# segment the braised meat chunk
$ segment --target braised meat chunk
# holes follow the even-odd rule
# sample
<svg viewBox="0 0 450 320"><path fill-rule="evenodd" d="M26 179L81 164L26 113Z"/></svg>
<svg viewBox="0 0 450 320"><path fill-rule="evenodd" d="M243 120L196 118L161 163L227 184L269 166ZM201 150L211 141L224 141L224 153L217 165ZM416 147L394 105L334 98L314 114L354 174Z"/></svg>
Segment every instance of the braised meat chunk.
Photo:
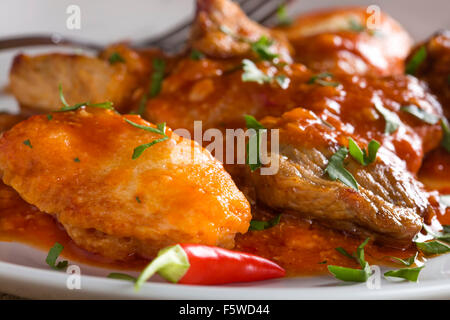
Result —
<svg viewBox="0 0 450 320"><path fill-rule="evenodd" d="M368 235L380 241L386 241L393 245L407 245L422 228L422 217L433 212L422 186L407 169L404 163L393 153L381 147L374 162L364 166L351 157L345 158L342 164L355 179L356 185L346 184L339 180L331 179L327 171L333 155L343 146L348 147L348 140L351 136L360 146L366 148L367 142L337 129L333 129L324 125L313 112L300 108L288 112L279 118L269 117L262 120L262 124L268 129L279 128L280 142L279 151L272 161L279 161L279 171L273 175L263 175L259 170L252 172L248 171L249 178L259 201L274 209L286 210L294 212L306 218L314 219L334 228L364 236Z"/></svg>
<svg viewBox="0 0 450 320"><path fill-rule="evenodd" d="M426 42L417 46L411 53L408 58L406 63L407 67L407 72L416 76L423 80L429 85L432 92L436 94L444 108L447 118L450 118L450 30L444 30L435 34Z"/></svg>
<svg viewBox="0 0 450 320"><path fill-rule="evenodd" d="M82 55L54 53L35 56L19 55L15 57L10 73L10 85L11 91L21 105L30 109L40 112L56 111L61 106L57 87L61 84L64 89L68 103L86 102L95 103L106 101L113 102L116 109L123 112L127 111L139 94L138 89L149 76L151 65L148 56L161 54L155 51L142 54L130 49L123 45L114 45L107 49L98 57Z"/></svg>
<svg viewBox="0 0 450 320"><path fill-rule="evenodd" d="M153 122L167 121L168 125L174 128L185 128L193 131L194 121L202 121L203 129L245 127L244 115L248 114L260 118L267 116L279 116L287 111L300 106L313 111L325 121L368 139L376 139L408 163L408 168L415 173L420 167L424 154L439 145L441 130L439 123L432 125L423 122L403 110L402 107L413 105L438 117L442 114L441 106L425 85L413 77L401 75L387 78L376 78L368 76L353 76L344 74L328 75L320 80L317 73L313 72L302 65L294 64L279 69L262 62L256 65L260 71L272 76L283 75L290 80L288 88L283 88L274 80L269 83L259 83L255 81L244 81L242 68L229 72L224 72L229 65L213 60L206 59L199 61L183 60L170 76L165 79L163 90L156 98L149 100L147 104L146 117ZM397 118L403 125L389 134L385 134L386 120L379 110L386 110Z"/></svg>
<svg viewBox="0 0 450 320"><path fill-rule="evenodd" d="M353 74L368 74L379 76L402 74L404 70L404 60L408 54L412 43L410 36L394 19L382 12L373 11L370 15L367 8L354 8L331 9L298 16L292 25L279 28L288 38L295 50L294 60L303 63L315 70L338 72Z"/></svg>
<svg viewBox="0 0 450 320"><path fill-rule="evenodd" d="M249 227L250 209L247 201L218 161L193 141L182 138L160 126L156 128L137 116L121 116L112 110L84 107L74 111L53 113L51 117L35 116L17 125L3 135L0 141L0 168L4 182L15 189L25 201L34 205L42 211L55 216L78 245L92 252L116 259L125 259L134 253L144 257L152 257L162 247L177 243L200 243L231 248L234 244L234 237L237 232L245 233ZM162 138L162 140L136 154L135 148ZM152 132L144 129L154 127Z"/></svg>
<svg viewBox="0 0 450 320"><path fill-rule="evenodd" d="M249 19L238 5L228 0L197 0L197 9L196 18L192 26L190 45L193 48L212 57L221 58L228 58L252 56L251 43L264 38L271 42L271 49L274 53L278 54L280 59L287 62L291 61L291 48L284 35L266 28Z"/></svg>

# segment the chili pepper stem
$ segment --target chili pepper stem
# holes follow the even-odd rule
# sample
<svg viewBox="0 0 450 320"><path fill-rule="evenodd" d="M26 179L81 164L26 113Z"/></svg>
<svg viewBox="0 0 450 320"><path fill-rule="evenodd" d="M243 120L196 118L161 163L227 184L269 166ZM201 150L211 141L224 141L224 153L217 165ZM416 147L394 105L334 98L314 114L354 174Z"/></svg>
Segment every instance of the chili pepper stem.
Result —
<svg viewBox="0 0 450 320"><path fill-rule="evenodd" d="M180 245L176 245L161 250L153 261L149 263L139 276L135 284L135 290L138 291L145 282L156 273L157 273L167 280L174 283L178 282L186 273L190 266L189 260L187 254Z"/></svg>

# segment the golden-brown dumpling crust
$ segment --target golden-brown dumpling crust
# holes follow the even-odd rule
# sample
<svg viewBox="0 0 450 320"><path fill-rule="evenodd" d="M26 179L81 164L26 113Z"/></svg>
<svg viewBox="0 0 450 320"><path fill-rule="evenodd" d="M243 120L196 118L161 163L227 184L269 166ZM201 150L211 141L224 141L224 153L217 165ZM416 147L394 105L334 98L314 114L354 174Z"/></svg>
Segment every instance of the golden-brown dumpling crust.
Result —
<svg viewBox="0 0 450 320"><path fill-rule="evenodd" d="M84 107L76 111L53 113L51 118L44 115L34 116L20 123L4 134L0 140L0 169L5 183L13 187L25 200L45 212L56 216L78 244L89 250L119 259L135 253L145 256L150 256L163 246L179 242L201 243L231 248L234 244L234 235L238 232L243 233L247 231L251 217L249 204L220 163L196 143L178 136L167 129L168 140L156 144L144 151L141 156L132 160L133 148L163 137L158 134L135 127L125 121L127 119L145 126L153 126L136 115L122 116L112 110ZM110 250L119 242L121 250Z"/></svg>

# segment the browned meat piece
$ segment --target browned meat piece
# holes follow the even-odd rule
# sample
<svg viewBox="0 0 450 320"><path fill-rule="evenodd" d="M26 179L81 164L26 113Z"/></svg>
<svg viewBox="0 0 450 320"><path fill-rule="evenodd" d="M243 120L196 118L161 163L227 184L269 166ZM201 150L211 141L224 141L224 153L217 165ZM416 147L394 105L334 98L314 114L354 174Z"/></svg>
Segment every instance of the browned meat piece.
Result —
<svg viewBox="0 0 450 320"><path fill-rule="evenodd" d="M324 120L349 132L369 139L375 138L408 162L408 168L415 173L420 167L424 153L436 147L441 139L441 129L439 124L429 125L400 110L402 106L413 104L426 111L438 115L442 112L441 107L432 94L416 78L401 75L384 79L341 74L325 79L325 85L309 82L317 74L298 64L278 68L264 63L258 63L257 67L268 75L284 75L290 79L289 88L283 89L275 81L263 84L242 81L242 69L235 70L227 63L206 59L195 61L188 59L180 62L172 74L164 80L163 89L160 95L148 101L146 113L147 118L157 123L166 121L173 129L186 128L193 131L194 120L202 121L203 129L214 128L232 128L245 126L243 115L249 114L259 118L270 115L278 116L291 109L300 106L313 111ZM386 122L382 115L376 110L375 105L383 106L398 115L404 125L390 135L383 134Z"/></svg>
<svg viewBox="0 0 450 320"><path fill-rule="evenodd" d="M24 200L56 218L78 245L88 250L114 259L123 260L134 254L149 258L165 246L181 243L199 243L233 248L235 234L247 232L251 216L249 204L220 163L206 150L193 141L179 137L168 128L164 131L168 138L151 146L137 158L132 158L135 147L163 138L160 134L138 128L126 121L131 121L144 127L155 127L135 115L122 116L112 110L84 107L75 111L53 113L51 120L44 115L34 116L22 122L3 134L0 140L0 171L4 183L14 188Z"/></svg>
<svg viewBox="0 0 450 320"><path fill-rule="evenodd" d="M249 42L257 41L260 37L264 36L273 41L271 48L273 52L279 54L280 59L286 61L291 61L290 53L291 48L283 34L267 29L248 18L238 5L228 0L197 0L197 15L192 28L192 32L190 44L194 48L212 57L226 58L252 56Z"/></svg>
<svg viewBox="0 0 450 320"><path fill-rule="evenodd" d="M381 11L379 25L369 29L375 21L374 16L370 16L364 8L350 8L330 9L299 16L292 25L278 29L286 34L289 40L295 49L295 60L302 63L315 70L338 72L343 72L351 74L369 74L383 76L404 73L404 60L409 52L412 41L406 31L393 19Z"/></svg>
<svg viewBox="0 0 450 320"><path fill-rule="evenodd" d="M330 129L321 122L313 112L299 108L288 112L279 118L268 117L261 121L268 128L276 128L280 130L280 152L275 161L280 161L280 170L274 175L261 175L259 170L249 173L250 179L258 200L272 208L292 211L306 218L315 219L332 227L364 236L368 235L380 241L386 241L395 246L406 245L421 229L423 216L434 211L428 202L427 195L423 190L422 186L408 171L404 163L394 154L383 147L379 150L376 162L364 167L350 157L345 160L346 168L354 177L360 186L358 191L338 181L332 181L324 171L332 155L342 146L347 146L348 134L335 129ZM367 141L359 141L354 137L362 147L366 147Z"/></svg>
<svg viewBox="0 0 450 320"><path fill-rule="evenodd" d="M97 103L107 101L113 102L116 109L120 111L126 111L139 94L137 90L143 81L148 81L151 60L147 58L147 55L139 54L123 45L116 45L106 50L100 58L81 55L55 53L36 56L18 55L14 60L10 74L10 89L21 105L39 112L45 112L57 110L61 106L58 89L59 84L63 86L65 97L69 104L84 102ZM119 61L112 63L108 61L113 52L117 52L125 62ZM155 51L153 55L161 55Z"/></svg>
<svg viewBox="0 0 450 320"><path fill-rule="evenodd" d="M418 45L412 52L408 58L407 65L411 65L411 72L418 77L426 81L429 85L431 90L436 94L444 108L444 111L447 117L450 118L450 30L446 30L437 33L426 42L426 43ZM417 57L418 52L421 48L425 48L426 56L425 60L421 61L420 58L420 53ZM416 63L412 60L415 55L418 60L417 68L415 68Z"/></svg>

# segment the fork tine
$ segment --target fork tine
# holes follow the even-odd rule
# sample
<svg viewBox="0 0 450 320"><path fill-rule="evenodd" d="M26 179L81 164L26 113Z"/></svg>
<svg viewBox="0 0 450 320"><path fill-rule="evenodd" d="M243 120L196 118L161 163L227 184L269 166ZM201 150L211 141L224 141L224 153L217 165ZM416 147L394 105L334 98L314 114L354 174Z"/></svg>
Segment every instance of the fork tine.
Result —
<svg viewBox="0 0 450 320"><path fill-rule="evenodd" d="M174 52L184 46L185 42L189 38L190 27L193 19L189 19L169 30L169 31L146 40L135 42L132 45L136 47L142 47L155 46L160 48L169 52ZM54 35L31 35L22 37L13 37L0 40L0 50L35 45L57 44L72 45L97 50L101 50L102 46L69 38L62 38L55 42ZM267 21L271 19L276 11L276 8L284 1L280 0L235 0L249 17L256 21Z"/></svg>
<svg viewBox="0 0 450 320"><path fill-rule="evenodd" d="M242 9L246 14L247 16L251 17L251 16L254 12L258 11L259 8L264 5L265 2L268 3L272 2L272 0L271 1L259 0L249 0L245 5L244 3L241 7Z"/></svg>
<svg viewBox="0 0 450 320"><path fill-rule="evenodd" d="M188 19L174 28L167 32L158 35L152 38L138 43L136 47L156 46L170 51L174 51L170 46L177 45L181 41L186 41L189 34L184 30L190 30L191 25L192 23L192 19ZM253 0L237 0L233 1L240 5Z"/></svg>
<svg viewBox="0 0 450 320"><path fill-rule="evenodd" d="M151 39L145 43L149 44L156 43L160 40L164 39L168 39L172 37L177 36L179 32L183 32L183 30L190 27L192 23L192 19L189 19L179 24L172 29L167 32L164 33L157 36L153 39ZM235 2L239 3L239 4L250 0L236 0Z"/></svg>
<svg viewBox="0 0 450 320"><path fill-rule="evenodd" d="M49 35L41 35L37 34L35 35L31 35L20 37L12 37L4 38L0 40L0 50L11 49L21 47L31 46L50 45L65 45L77 47L86 48L93 50L99 51L103 48L101 46L96 44L80 40L72 39L68 39L55 34Z"/></svg>

